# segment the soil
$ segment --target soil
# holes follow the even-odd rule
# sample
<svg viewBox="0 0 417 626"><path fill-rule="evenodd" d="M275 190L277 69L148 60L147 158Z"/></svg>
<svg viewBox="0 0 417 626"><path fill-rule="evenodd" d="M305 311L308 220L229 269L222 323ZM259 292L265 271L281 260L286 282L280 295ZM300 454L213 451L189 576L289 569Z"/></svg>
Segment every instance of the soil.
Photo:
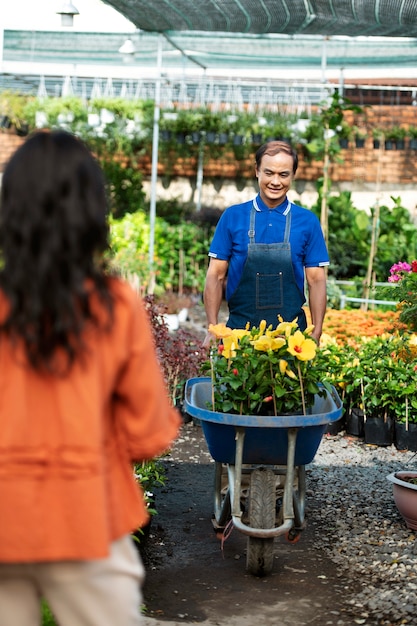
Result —
<svg viewBox="0 0 417 626"><path fill-rule="evenodd" d="M282 537L274 540L275 551L273 571L270 575L262 578L247 574L245 567L247 538L235 529L223 542L217 537L212 525L214 464L207 450L201 427L191 422L183 425L181 434L165 461L167 484L156 492L156 507L158 514L153 519L149 536L141 549L148 576L144 588L145 626L170 626L186 624L241 626L350 626L357 622L349 611L349 600L355 597L356 582L341 576L336 566L315 544L315 538L327 531L314 522L314 510L321 505L311 492L307 491L307 526L297 543L291 545Z"/></svg>

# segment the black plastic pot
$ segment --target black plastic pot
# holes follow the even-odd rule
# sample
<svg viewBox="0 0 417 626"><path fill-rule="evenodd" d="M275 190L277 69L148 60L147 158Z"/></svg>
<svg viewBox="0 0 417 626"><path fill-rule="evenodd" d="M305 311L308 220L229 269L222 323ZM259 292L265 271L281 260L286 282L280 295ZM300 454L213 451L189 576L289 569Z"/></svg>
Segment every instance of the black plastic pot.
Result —
<svg viewBox="0 0 417 626"><path fill-rule="evenodd" d="M394 441L395 447L399 450L404 450L417 451L417 424L413 423L408 423L408 430L405 423L395 422L394 429Z"/></svg>
<svg viewBox="0 0 417 626"><path fill-rule="evenodd" d="M364 436L364 420L363 411L358 408L352 408L348 413L346 417L346 433L351 436L362 437Z"/></svg>
<svg viewBox="0 0 417 626"><path fill-rule="evenodd" d="M326 428L325 433L331 435L336 435L340 432L345 429L346 423L346 417L344 414L340 419L334 422L329 423Z"/></svg>
<svg viewBox="0 0 417 626"><path fill-rule="evenodd" d="M394 440L394 420L389 416L385 419L382 417L368 417L364 422L364 431L365 443L381 446L388 446L392 444Z"/></svg>

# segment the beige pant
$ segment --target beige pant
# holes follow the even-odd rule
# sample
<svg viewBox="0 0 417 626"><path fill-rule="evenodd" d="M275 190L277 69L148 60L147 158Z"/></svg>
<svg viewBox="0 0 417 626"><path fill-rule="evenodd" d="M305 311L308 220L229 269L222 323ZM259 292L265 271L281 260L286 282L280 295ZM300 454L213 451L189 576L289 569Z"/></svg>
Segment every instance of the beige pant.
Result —
<svg viewBox="0 0 417 626"><path fill-rule="evenodd" d="M0 626L37 626L41 625L40 598L44 597L60 626L137 626L141 624L140 607L142 599L141 588L144 578L144 569L140 558L130 536L126 536L112 543L110 556L104 560L23 564L0 564Z"/></svg>

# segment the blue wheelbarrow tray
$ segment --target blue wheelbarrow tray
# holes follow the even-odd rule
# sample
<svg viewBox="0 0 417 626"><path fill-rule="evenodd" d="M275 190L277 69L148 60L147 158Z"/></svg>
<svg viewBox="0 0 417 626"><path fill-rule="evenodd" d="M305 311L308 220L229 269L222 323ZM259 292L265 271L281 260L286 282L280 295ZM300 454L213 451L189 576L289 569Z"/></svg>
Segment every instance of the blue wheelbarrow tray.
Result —
<svg viewBox="0 0 417 626"><path fill-rule="evenodd" d="M212 398L212 385L210 377L188 379L185 391L185 409L188 414L201 424L210 454L214 460L226 464L235 463L236 445L236 428L243 428L245 432L242 463L250 464L286 465L288 457L288 429L297 429L294 464L296 466L309 464L314 458L328 424L337 421L342 416L342 403L335 389L329 393L328 389L323 397L316 395L313 406L309 408L307 414L270 416L228 414L210 410Z"/></svg>

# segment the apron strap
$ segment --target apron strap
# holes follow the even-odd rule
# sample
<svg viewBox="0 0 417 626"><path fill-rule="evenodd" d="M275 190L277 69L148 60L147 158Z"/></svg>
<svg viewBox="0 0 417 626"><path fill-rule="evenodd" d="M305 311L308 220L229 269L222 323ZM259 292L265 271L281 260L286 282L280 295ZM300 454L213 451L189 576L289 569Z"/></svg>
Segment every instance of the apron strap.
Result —
<svg viewBox="0 0 417 626"><path fill-rule="evenodd" d="M250 245L255 243L255 220L257 205L255 198L252 205L250 216L250 224L248 233ZM290 234L291 226L291 204L292 203L288 202L288 206L286 210L286 222L284 236L284 243L288 243Z"/></svg>

